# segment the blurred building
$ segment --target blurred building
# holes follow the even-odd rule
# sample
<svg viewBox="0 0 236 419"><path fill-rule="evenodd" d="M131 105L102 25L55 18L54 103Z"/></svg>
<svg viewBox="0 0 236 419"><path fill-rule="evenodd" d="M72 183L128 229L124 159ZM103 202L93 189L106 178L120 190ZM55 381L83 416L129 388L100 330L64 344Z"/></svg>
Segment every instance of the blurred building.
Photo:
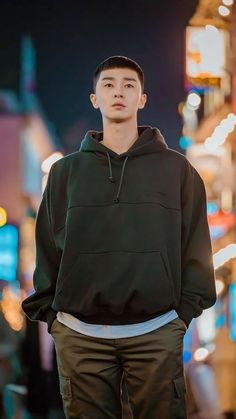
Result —
<svg viewBox="0 0 236 419"><path fill-rule="evenodd" d="M7 283L12 283L19 280L19 275L24 272L26 265L26 260L31 263L33 259L31 254L32 250L27 252L26 244L32 247L32 240L35 216L40 202L48 171L52 162L61 157L62 153L55 153L58 148L58 142L52 127L46 119L37 97L35 84L35 63L34 50L30 38L24 38L22 42L20 83L18 92L13 92L9 90L0 90L0 141L1 145L0 162L0 282L1 290ZM42 166L47 158L48 162Z"/></svg>
<svg viewBox="0 0 236 419"><path fill-rule="evenodd" d="M47 120L38 100L36 92L35 69L35 54L31 39L26 37L22 40L20 77L18 91L14 91L0 87L0 142L1 146L0 161L0 333L1 337L0 348L0 414L2 418L1 401L4 385L22 380L22 372L18 353L24 334L24 318L21 308L21 301L32 288L32 277L35 261L35 241L34 237L35 225L35 219L44 188L51 165L54 161L62 157L58 141L53 128ZM15 408L12 402L11 411Z"/></svg>
<svg viewBox="0 0 236 419"><path fill-rule="evenodd" d="M236 366L236 185L235 181L236 161L236 5L233 0L200 0L197 8L186 29L186 46L185 79L186 97L179 107L183 122L183 130L180 145L186 152L187 157L203 178L206 188L208 204L207 210L213 249L218 299L215 305L194 321L186 337L185 347L186 367L191 377L192 384L202 417L233 417L236 410L236 382L235 378ZM201 392L205 380L208 367L208 402L203 402L204 398Z"/></svg>

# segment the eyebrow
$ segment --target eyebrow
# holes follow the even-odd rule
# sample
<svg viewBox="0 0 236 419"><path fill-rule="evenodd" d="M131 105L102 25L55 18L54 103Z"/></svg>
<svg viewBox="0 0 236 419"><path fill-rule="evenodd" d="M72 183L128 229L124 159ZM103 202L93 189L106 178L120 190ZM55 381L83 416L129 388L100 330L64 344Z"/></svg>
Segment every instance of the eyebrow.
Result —
<svg viewBox="0 0 236 419"><path fill-rule="evenodd" d="M127 77L123 77L123 80L132 81L137 82L137 80L133 78ZM113 77L103 77L101 80L101 81L106 80L115 80L115 78Z"/></svg>

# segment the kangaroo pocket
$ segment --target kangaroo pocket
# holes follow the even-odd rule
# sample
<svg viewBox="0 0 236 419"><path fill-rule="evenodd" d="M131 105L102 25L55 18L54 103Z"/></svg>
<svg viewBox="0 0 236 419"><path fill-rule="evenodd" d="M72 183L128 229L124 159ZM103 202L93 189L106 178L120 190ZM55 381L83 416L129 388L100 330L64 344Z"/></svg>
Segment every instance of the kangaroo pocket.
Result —
<svg viewBox="0 0 236 419"><path fill-rule="evenodd" d="M56 305L60 310L64 310L86 316L96 315L96 313L108 312L118 316L125 312L153 314L168 309L173 302L173 287L170 275L169 261L164 252L158 251L135 252L125 251L116 251L112 252L80 253L70 264L67 260L66 266L71 266L70 272L58 278L56 297Z"/></svg>

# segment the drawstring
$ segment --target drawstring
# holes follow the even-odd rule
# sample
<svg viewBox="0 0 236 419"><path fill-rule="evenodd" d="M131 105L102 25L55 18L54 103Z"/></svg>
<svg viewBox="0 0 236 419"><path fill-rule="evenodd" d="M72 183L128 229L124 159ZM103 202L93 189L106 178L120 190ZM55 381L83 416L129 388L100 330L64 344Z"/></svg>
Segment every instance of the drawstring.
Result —
<svg viewBox="0 0 236 419"><path fill-rule="evenodd" d="M125 166L129 156L126 156L126 157L123 164L122 168L121 175L119 183L118 191L116 197L114 198L114 202L119 202L119 197L122 185L124 174ZM106 152L109 164L109 180L112 182L114 182L112 171L112 168L110 156L108 152Z"/></svg>
<svg viewBox="0 0 236 419"><path fill-rule="evenodd" d="M109 177L108 177L110 181L114 183L115 182L113 178L112 169L111 163L110 156L108 152L106 152L109 164Z"/></svg>
<svg viewBox="0 0 236 419"><path fill-rule="evenodd" d="M118 191L116 197L114 199L115 202L119 202L119 195L120 193L123 180L125 165L129 156L126 156L126 157L123 164L122 169L120 180L119 185Z"/></svg>

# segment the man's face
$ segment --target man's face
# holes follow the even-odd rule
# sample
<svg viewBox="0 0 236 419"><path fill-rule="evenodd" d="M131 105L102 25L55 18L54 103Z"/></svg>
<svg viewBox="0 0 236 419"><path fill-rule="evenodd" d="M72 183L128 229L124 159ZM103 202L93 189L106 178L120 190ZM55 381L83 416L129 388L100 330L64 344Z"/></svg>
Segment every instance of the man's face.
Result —
<svg viewBox="0 0 236 419"><path fill-rule="evenodd" d="M113 69L103 70L100 74L97 82L95 94L90 94L90 99L95 109L100 109L103 118L104 118L118 122L123 122L137 116L138 109L142 109L145 105L147 98L146 94L142 94L141 84L138 78L136 71L128 68L115 68Z"/></svg>

